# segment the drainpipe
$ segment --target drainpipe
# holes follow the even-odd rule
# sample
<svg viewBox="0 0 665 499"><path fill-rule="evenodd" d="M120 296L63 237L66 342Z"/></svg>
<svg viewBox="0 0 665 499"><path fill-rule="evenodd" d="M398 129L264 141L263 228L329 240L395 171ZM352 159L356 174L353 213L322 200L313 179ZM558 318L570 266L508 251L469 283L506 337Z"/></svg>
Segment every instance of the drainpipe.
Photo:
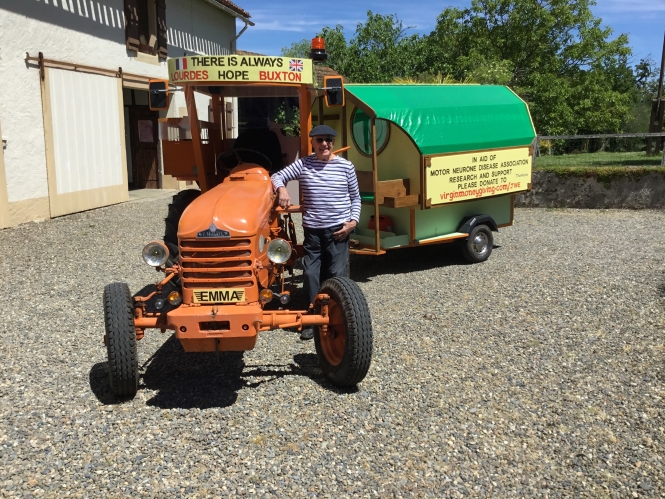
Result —
<svg viewBox="0 0 665 499"><path fill-rule="evenodd" d="M230 51L231 53L235 53L235 43L240 36L245 32L249 25L254 26L254 23L246 19L240 18L238 19L241 19L245 24L245 25L237 35L231 40L230 45Z"/></svg>

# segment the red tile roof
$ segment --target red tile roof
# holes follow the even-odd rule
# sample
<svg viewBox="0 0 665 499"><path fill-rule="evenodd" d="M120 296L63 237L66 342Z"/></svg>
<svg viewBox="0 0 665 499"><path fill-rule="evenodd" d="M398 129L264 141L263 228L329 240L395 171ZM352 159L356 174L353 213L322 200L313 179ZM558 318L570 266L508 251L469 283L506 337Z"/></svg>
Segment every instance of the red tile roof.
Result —
<svg viewBox="0 0 665 499"><path fill-rule="evenodd" d="M317 63L314 67L316 77L319 87L323 86L324 76L342 76L344 82L348 83L347 77L344 77L331 68L318 64Z"/></svg>
<svg viewBox="0 0 665 499"><path fill-rule="evenodd" d="M244 17L249 18L252 16L246 11L235 4L229 0L213 0L216 2L230 9Z"/></svg>

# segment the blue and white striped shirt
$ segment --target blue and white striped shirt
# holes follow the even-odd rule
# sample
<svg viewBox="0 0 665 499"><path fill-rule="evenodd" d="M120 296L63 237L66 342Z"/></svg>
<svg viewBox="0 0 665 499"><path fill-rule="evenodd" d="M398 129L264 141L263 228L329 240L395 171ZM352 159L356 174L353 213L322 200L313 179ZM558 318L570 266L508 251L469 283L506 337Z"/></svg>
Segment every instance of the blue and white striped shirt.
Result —
<svg viewBox="0 0 665 499"><path fill-rule="evenodd" d="M290 180L299 180L303 198L303 226L309 228L326 228L338 225L351 220L359 221L361 202L355 168L351 162L339 156L327 161L318 161L315 154L300 159L270 177L275 188L284 187Z"/></svg>

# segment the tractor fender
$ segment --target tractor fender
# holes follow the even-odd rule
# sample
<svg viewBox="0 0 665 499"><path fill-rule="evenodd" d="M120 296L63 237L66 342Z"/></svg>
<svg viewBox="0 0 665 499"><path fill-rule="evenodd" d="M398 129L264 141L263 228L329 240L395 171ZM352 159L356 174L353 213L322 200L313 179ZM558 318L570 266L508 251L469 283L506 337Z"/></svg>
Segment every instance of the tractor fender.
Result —
<svg viewBox="0 0 665 499"><path fill-rule="evenodd" d="M470 233L476 225L484 224L486 225L493 231L498 233L498 227L496 223L491 216L487 215L474 215L463 218L458 227L457 231L463 233Z"/></svg>

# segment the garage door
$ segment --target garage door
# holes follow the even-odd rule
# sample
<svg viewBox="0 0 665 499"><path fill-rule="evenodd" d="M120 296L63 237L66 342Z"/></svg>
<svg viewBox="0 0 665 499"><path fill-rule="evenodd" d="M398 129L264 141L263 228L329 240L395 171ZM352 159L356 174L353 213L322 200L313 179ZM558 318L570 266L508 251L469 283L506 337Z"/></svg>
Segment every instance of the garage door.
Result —
<svg viewBox="0 0 665 499"><path fill-rule="evenodd" d="M128 200L126 160L124 138L124 119L122 103L122 82L120 78L47 67L43 87L44 120L51 215L58 216L122 202Z"/></svg>

